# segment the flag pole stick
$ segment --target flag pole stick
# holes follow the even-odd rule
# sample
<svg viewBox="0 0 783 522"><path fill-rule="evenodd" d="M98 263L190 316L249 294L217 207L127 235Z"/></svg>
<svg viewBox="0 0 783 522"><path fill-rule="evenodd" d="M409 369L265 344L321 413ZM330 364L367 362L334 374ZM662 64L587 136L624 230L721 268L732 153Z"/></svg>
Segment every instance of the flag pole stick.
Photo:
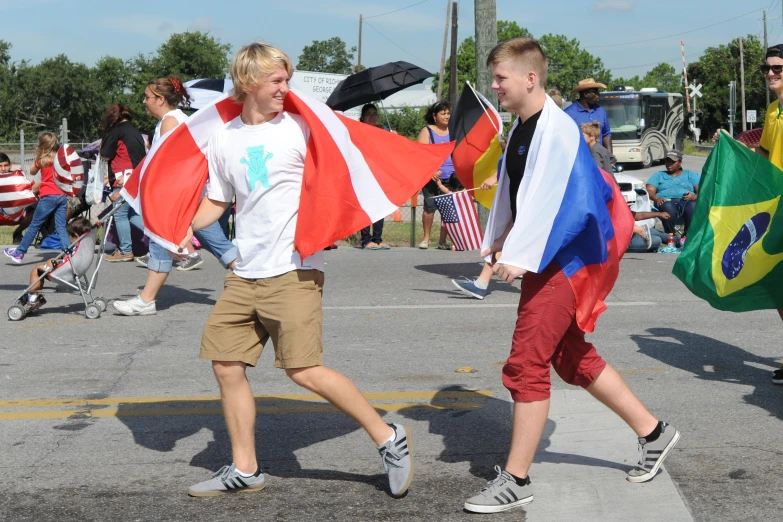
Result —
<svg viewBox="0 0 783 522"><path fill-rule="evenodd" d="M469 81L466 81L466 83L469 87L473 93L479 103L483 109L485 114L488 118L499 135L502 133L491 117L488 112L486 107Z"/></svg>
<svg viewBox="0 0 783 522"><path fill-rule="evenodd" d="M393 130L391 127L388 117L388 116L387 112L383 103L383 99L379 99L379 101L381 105L387 122L387 126L388 126L390 131Z"/></svg>
<svg viewBox="0 0 783 522"><path fill-rule="evenodd" d="M433 196L430 198L434 199L451 196L452 195L463 192L471 192L477 190L481 190L479 186L475 188L462 190L463 191L457 191L447 194L445 194L437 196Z"/></svg>

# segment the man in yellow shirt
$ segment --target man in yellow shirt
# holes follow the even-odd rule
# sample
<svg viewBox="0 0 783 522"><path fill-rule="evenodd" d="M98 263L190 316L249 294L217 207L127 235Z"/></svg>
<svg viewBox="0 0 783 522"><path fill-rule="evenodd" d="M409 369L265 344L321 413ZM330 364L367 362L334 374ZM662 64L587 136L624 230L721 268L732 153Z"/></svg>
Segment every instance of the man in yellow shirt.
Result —
<svg viewBox="0 0 783 522"><path fill-rule="evenodd" d="M780 106L783 99L783 43L767 49L765 61L761 68L768 82L770 89L776 94L778 99L771 103L767 110L760 145L756 152L763 156L780 169L783 170L783 107ZM783 385L783 363L780 368L773 373L773 383ZM783 309L778 309L779 314L783 320Z"/></svg>

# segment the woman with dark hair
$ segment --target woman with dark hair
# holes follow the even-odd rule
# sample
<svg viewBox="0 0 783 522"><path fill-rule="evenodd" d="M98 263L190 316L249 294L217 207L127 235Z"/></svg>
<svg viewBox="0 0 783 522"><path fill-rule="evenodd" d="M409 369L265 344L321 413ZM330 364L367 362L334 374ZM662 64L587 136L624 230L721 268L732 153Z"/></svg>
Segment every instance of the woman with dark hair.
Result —
<svg viewBox="0 0 783 522"><path fill-rule="evenodd" d="M134 169L142 160L146 153L144 142L142 135L131 122L133 116L129 107L115 102L109 107L104 117L104 125L100 153L101 157L108 161L108 181L113 190L110 198L113 202L120 197L119 192L123 185ZM131 223L143 231L143 223L140 217L131 210L129 205L123 205L115 214L115 222L119 244L117 250L105 260L110 262L132 261L134 257L132 252Z"/></svg>
<svg viewBox="0 0 783 522"><path fill-rule="evenodd" d="M382 241L382 235L384 223L384 217L372 224L372 234L370 225L361 230L361 248L369 250L387 250L391 248ZM377 108L373 103L368 103L362 107L360 119L359 121L370 125L388 130L385 126L379 124L379 117Z"/></svg>
<svg viewBox="0 0 783 522"><path fill-rule="evenodd" d="M433 174L433 178L423 187L422 192L424 198L423 225L424 239L418 246L422 249L428 248L430 244L431 232L436 206L434 196L445 194L438 188L438 181L452 191L457 191L463 188L457 179L451 157L450 155L437 172ZM428 108L424 120L429 124L421 130L418 137L418 142L427 144L450 143L448 125L450 118L450 104L446 101L439 101ZM445 227L441 227L438 249L451 250L446 243L447 236Z"/></svg>

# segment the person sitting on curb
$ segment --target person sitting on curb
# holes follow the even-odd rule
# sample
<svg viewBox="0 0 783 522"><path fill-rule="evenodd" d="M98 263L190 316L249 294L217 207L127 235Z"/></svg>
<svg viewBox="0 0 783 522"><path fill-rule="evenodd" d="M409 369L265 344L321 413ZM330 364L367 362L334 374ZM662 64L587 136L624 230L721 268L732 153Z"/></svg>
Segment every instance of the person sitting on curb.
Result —
<svg viewBox="0 0 783 522"><path fill-rule="evenodd" d="M678 219L684 219L684 232L679 240L680 244L684 243L694 212L699 190L700 175L695 172L683 169L682 164L683 154L677 150L670 150L667 155L665 161L665 170L656 173L647 181L646 188L650 198L660 212L666 212L671 217L662 221L665 233L676 235L675 224Z"/></svg>

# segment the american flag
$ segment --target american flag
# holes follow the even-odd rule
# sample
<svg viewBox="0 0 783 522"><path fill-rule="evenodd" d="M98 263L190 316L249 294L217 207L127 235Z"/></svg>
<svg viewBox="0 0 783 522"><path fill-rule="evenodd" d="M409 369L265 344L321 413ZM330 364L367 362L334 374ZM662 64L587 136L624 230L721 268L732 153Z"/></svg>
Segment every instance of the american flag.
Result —
<svg viewBox="0 0 783 522"><path fill-rule="evenodd" d="M447 230L448 234L457 250L467 251L480 249L483 239L476 208L471 196L465 191L459 191L449 195L435 198L435 202L441 214L441 219Z"/></svg>

